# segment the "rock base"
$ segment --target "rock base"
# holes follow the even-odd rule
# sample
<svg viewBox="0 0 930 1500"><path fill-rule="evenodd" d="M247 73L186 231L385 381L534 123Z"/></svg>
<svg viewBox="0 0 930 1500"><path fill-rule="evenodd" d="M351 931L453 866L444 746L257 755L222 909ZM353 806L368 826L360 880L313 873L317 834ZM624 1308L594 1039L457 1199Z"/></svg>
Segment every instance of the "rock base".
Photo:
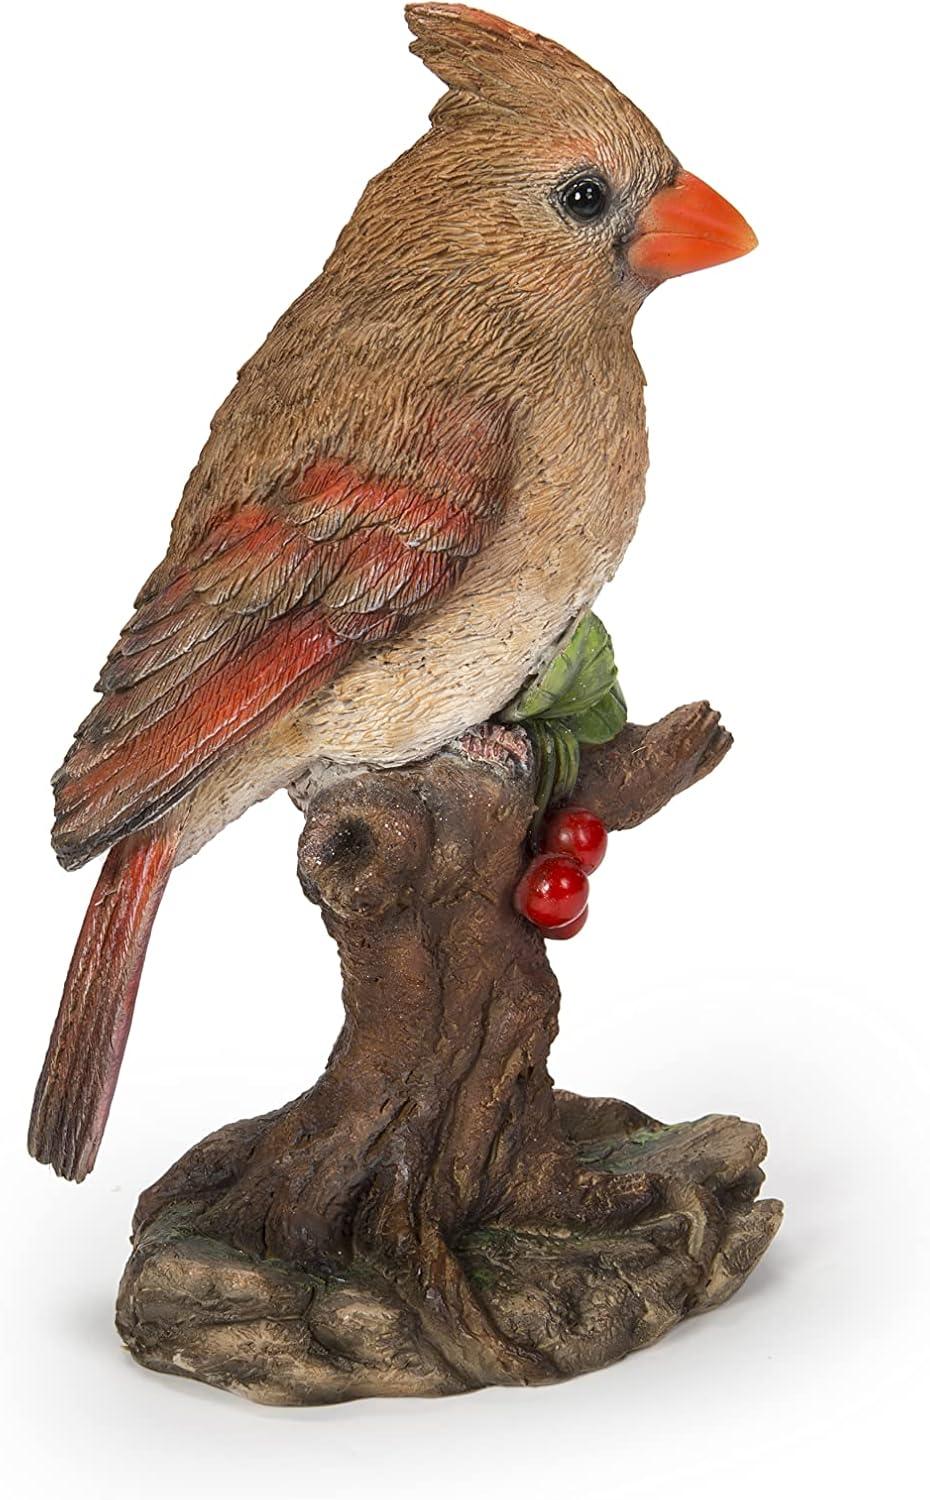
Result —
<svg viewBox="0 0 930 1500"><path fill-rule="evenodd" d="M343 1265L296 1265L248 1252L197 1226L205 1205L191 1200L163 1201L139 1231L119 1291L116 1326L134 1358L155 1371L187 1376L266 1404L310 1406L372 1396L435 1396L456 1394L486 1384L535 1384L561 1380L605 1366L651 1343L681 1320L720 1305L739 1288L761 1257L780 1225L782 1208L776 1200L758 1201L766 1143L758 1127L731 1116L710 1115L693 1122L665 1126L625 1104L555 1093L561 1125L583 1170L627 1176L643 1173L658 1186L657 1202L634 1223L614 1230L569 1228L553 1223L503 1227L490 1223L463 1236L452 1248L473 1293L504 1340L534 1356L521 1371L476 1378L474 1359L456 1359L456 1340L436 1340L436 1308L419 1310L408 1289L402 1296L375 1256L353 1256Z"/></svg>

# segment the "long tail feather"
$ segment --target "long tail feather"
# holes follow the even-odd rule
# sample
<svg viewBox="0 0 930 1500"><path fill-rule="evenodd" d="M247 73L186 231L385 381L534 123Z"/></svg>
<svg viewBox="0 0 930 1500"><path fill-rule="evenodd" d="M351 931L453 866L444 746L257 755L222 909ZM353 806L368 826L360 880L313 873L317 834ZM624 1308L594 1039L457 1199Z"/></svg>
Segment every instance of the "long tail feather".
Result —
<svg viewBox="0 0 930 1500"><path fill-rule="evenodd" d="M39 1161L49 1163L59 1175L80 1182L93 1168L111 1104L131 1022L135 999L152 925L177 853L179 831L161 829L129 837L111 848L94 891L73 956L34 1101L29 1134L29 1150Z"/></svg>

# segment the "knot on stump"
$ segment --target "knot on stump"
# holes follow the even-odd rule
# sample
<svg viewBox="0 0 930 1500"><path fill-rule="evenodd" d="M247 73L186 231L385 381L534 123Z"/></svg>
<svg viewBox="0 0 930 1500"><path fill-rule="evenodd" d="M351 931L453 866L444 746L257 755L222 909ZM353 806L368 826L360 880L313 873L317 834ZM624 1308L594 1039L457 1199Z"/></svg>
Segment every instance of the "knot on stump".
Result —
<svg viewBox="0 0 930 1500"><path fill-rule="evenodd" d="M337 919L382 919L391 909L448 910L461 896L480 891L507 898L521 871L524 841L533 813L533 764L529 743L523 731L502 726L480 726L428 760L390 771L365 771L299 797L307 821L298 847L298 874L305 894Z"/></svg>
<svg viewBox="0 0 930 1500"><path fill-rule="evenodd" d="M341 916L378 916L396 903L421 880L430 855L434 836L433 819L423 800L389 774L366 774L339 783L315 798L298 846L298 876L306 896Z"/></svg>

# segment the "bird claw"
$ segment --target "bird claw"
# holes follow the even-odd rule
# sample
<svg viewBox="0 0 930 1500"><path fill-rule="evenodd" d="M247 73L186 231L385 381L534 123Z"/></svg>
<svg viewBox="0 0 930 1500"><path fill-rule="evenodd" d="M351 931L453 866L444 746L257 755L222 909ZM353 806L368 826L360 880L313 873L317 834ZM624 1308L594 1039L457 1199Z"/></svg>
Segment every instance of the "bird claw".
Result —
<svg viewBox="0 0 930 1500"><path fill-rule="evenodd" d="M514 767L521 771L528 770L532 760L532 748L528 734L520 726L495 722L484 722L463 732L451 745L454 750L471 761L510 768Z"/></svg>

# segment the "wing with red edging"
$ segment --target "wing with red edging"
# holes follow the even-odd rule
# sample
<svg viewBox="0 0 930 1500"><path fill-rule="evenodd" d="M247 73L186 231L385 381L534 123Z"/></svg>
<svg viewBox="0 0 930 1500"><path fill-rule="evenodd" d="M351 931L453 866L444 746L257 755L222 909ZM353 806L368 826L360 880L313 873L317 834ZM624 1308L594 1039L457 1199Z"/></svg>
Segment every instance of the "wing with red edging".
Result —
<svg viewBox="0 0 930 1500"><path fill-rule="evenodd" d="M175 805L224 757L263 725L303 701L333 678L360 649L387 639L443 598L498 523L506 501L507 446L499 423L468 424L466 438L422 466L425 478L403 483L364 474L340 458L318 459L263 500L251 500L216 520L155 592L144 596L102 671L97 688L103 695L81 727L55 782L57 816L52 840L62 864L73 868Z"/></svg>

